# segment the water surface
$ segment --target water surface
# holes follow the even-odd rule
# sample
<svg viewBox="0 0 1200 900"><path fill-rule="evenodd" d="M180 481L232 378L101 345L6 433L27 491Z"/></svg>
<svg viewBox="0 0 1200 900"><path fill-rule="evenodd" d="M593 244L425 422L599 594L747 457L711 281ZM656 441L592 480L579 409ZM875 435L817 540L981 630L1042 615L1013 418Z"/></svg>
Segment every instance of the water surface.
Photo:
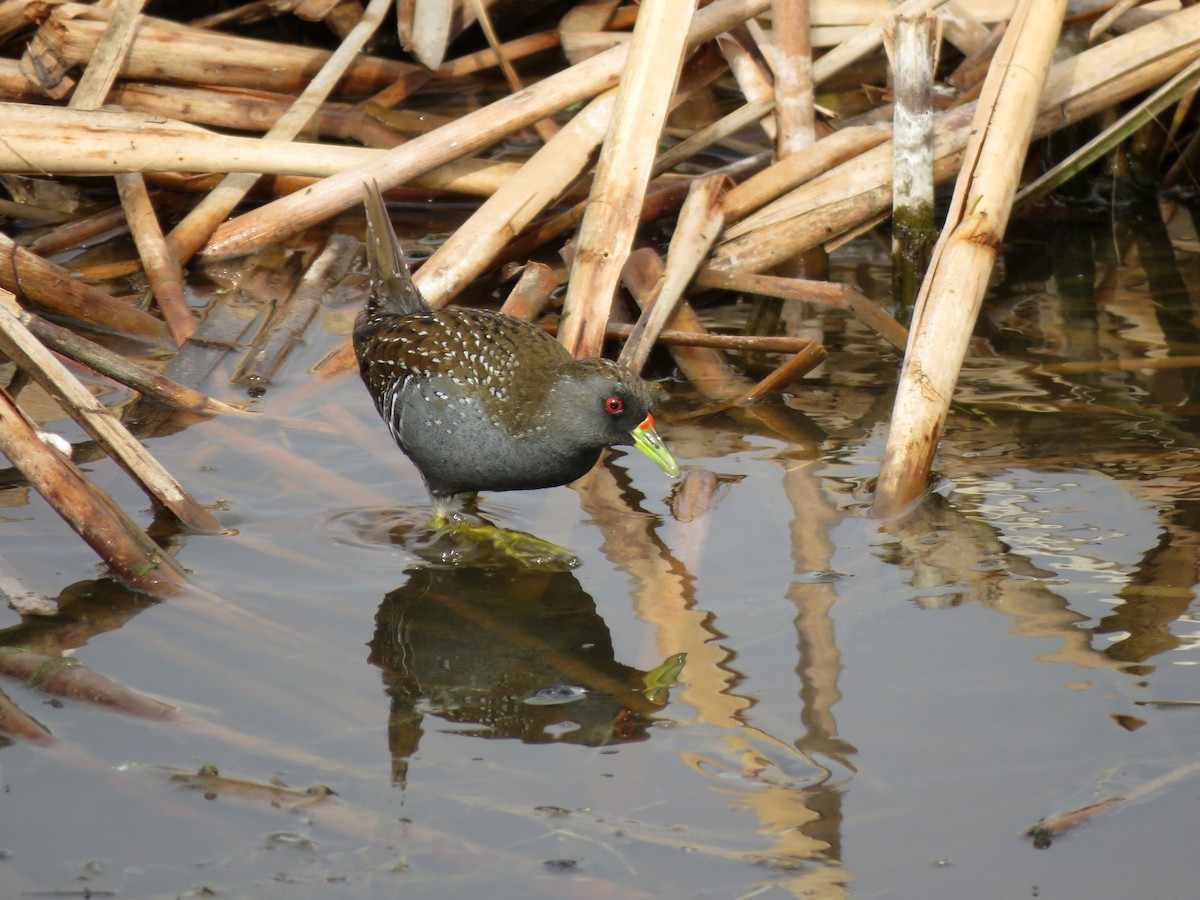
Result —
<svg viewBox="0 0 1200 900"><path fill-rule="evenodd" d="M1198 524L1195 369L1118 369L1112 361L1193 356L1199 268L1195 228L1186 208L1167 206L1149 239L1123 219L1077 230L1073 247L1055 245L1054 230L1018 222L977 333L942 443L935 492L908 520L882 523L869 516L870 484L882 453L899 359L859 324L824 315L829 361L782 400L697 420L671 421L697 405L685 386L671 385L660 429L685 469L715 472L720 486L708 511L686 522L672 514L672 484L640 454L615 453L583 486L484 498L490 517L572 548L583 564L570 572L435 566L411 550L427 505L417 474L394 448L355 375L317 380L308 369L345 339L353 306L331 303L256 408L261 420L196 421L148 441L151 451L223 521L227 535L164 537L205 595L156 603L104 579L89 552L17 478L4 482L3 567L29 588L62 600L60 618L23 624L12 610L0 612L6 643L53 654L68 648L86 668L180 708L183 722L155 724L8 680L2 689L55 733L53 748L16 741L1 751L0 884L6 897L52 891L143 897L483 897L1181 897L1195 894L1193 749L1200 738L1200 708L1159 703L1200 700L1195 595ZM877 247L864 239L835 255L835 277L874 289L887 278ZM1038 848L1024 832L1040 820L1132 792L1134 797ZM147 501L107 459L85 467L141 523L152 524ZM646 684L646 675L678 654L688 655L677 685ZM226 382L232 362L203 385L215 396L246 399ZM337 796L271 794L271 784L330 787ZM205 765L243 783L179 779ZM1095 372L1062 371L1074 361L1110 361ZM744 316L745 305L716 311L723 322ZM52 423L72 441L83 439L71 422Z"/></svg>

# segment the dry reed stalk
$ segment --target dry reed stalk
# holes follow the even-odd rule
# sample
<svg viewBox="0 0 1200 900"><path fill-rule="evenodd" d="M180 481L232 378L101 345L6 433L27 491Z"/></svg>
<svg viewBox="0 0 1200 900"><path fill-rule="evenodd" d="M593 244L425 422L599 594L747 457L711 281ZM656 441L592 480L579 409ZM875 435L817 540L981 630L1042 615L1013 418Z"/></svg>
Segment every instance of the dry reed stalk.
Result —
<svg viewBox="0 0 1200 900"><path fill-rule="evenodd" d="M629 36L616 30L619 26L614 23L614 16L620 4L619 0L587 0L574 5L564 13L559 22L559 33L563 52L570 64L575 64L622 41L627 40Z"/></svg>
<svg viewBox="0 0 1200 900"><path fill-rule="evenodd" d="M442 78L453 79L468 76L497 65L501 57L512 61L550 49L559 45L559 31L552 30L526 35L500 44L496 47L478 51L443 63L437 70L437 75Z"/></svg>
<svg viewBox="0 0 1200 900"><path fill-rule="evenodd" d="M1014 202L1019 205L1040 199L1103 156L1149 123L1156 121L1163 110L1195 90L1200 81L1200 58L1174 76L1156 91L1085 144L1066 157L1018 192Z"/></svg>
<svg viewBox="0 0 1200 900"><path fill-rule="evenodd" d="M952 394L1011 210L1025 154L1013 148L1026 148L1033 134L1039 100L1051 62L1067 0L1020 0L984 85L971 137L942 234L918 298L872 509L879 517L890 518L902 512L924 491Z"/></svg>
<svg viewBox="0 0 1200 900"><path fill-rule="evenodd" d="M761 271L828 240L883 212L891 201L891 142L886 142L806 184L727 230L727 239L715 250L713 266L722 270ZM1034 133L1037 138L1162 82L1191 61L1200 49L1200 8L1188 7L1137 30L1090 49L1051 68L1042 97ZM971 127L974 104L938 113L935 138L935 180L943 181L957 172Z"/></svg>
<svg viewBox="0 0 1200 900"><path fill-rule="evenodd" d="M730 194L727 221L736 221L773 199L768 193L774 188L783 193L827 170L833 162L824 162L814 172L814 165L822 159L806 153L802 159L795 154L780 161L757 176L754 187L741 192L735 188ZM882 41L883 31L895 17L903 15L921 15L946 0L906 0L901 4L822 56L813 64L811 77L814 84L821 83L878 47ZM725 117L722 121L740 127L749 116L762 117L774 108L774 95L756 99L748 93L749 103ZM841 138L836 138L836 133L816 142L813 146L821 149L824 141L834 141L826 148L815 152L829 152L831 160L842 153ZM721 131L724 126L719 122L704 130ZM890 136L890 126L879 125L880 130ZM875 145L865 138L863 150ZM813 166L807 162L811 157L814 161Z"/></svg>
<svg viewBox="0 0 1200 900"><path fill-rule="evenodd" d="M809 346L801 350L766 376L747 391L727 403L729 408L749 404L771 393L776 393L793 384L821 364L827 357L827 350L819 343L811 342ZM711 408L708 412L717 412Z"/></svg>
<svg viewBox="0 0 1200 900"><path fill-rule="evenodd" d="M622 269L630 253L657 148L687 48L687 34L696 5L695 0L647 0L640 7L624 72L621 76L609 129L594 174L591 196L577 235L577 248L564 302L565 324L557 339L576 358L601 355L605 328Z"/></svg>
<svg viewBox="0 0 1200 900"><path fill-rule="evenodd" d="M775 98L770 69L761 58L748 24L743 24L718 37L718 45L743 96L747 102L744 106L752 108L766 107L757 118L764 133L774 143L778 133L774 114Z"/></svg>
<svg viewBox="0 0 1200 900"><path fill-rule="evenodd" d="M59 224L69 218L69 214L49 208L45 208L24 202L16 202L3 199L0 203L0 216L8 218L20 219L41 224Z"/></svg>
<svg viewBox="0 0 1200 900"><path fill-rule="evenodd" d="M865 56L880 46L883 30L891 20L901 16L917 16L939 7L948 0L905 0L889 9L887 4L873 4L877 18L871 19L870 24L856 32L852 37L821 56L813 65L813 82L819 83L827 79L831 74L842 70Z"/></svg>
<svg viewBox="0 0 1200 900"><path fill-rule="evenodd" d="M478 22L490 47L496 52L499 67L510 89L515 92L521 90L524 86L518 74L510 61L500 50L500 43L484 0L469 0ZM534 122L534 127L543 143L547 142L558 132L558 126L552 119L544 118Z"/></svg>
<svg viewBox="0 0 1200 900"><path fill-rule="evenodd" d="M331 56L328 51L233 36L144 16L119 74L129 80L172 81L192 85L240 87L298 93ZM50 90L57 90L53 71L48 71L48 62L56 62L65 70L88 62L106 27L105 21L88 20L82 16L106 15L96 8L69 3L56 7L30 43L29 56L37 55L37 70L31 63L24 68L28 76ZM419 66L373 57L360 56L353 61L337 88L344 94L367 94L394 83L427 77Z"/></svg>
<svg viewBox="0 0 1200 900"><path fill-rule="evenodd" d="M693 181L679 216L670 242L663 276L656 291L641 304L642 311L630 337L626 342L618 358L618 362L635 372L641 372L659 334L674 314L695 274L706 258L723 225L720 207L722 193L728 187L728 179L723 176L710 176Z"/></svg>
<svg viewBox="0 0 1200 900"><path fill-rule="evenodd" d="M355 166L330 177L303 195L283 198L245 214L220 227L202 255L212 260L244 255L361 202L362 184L373 178L385 189L404 183L445 162L486 147L515 130L614 86L626 61L626 48L622 46L602 53L486 107L467 114L436 131L386 152L377 162ZM697 13L687 39L696 45L763 11L770 0L716 0Z"/></svg>
<svg viewBox="0 0 1200 900"><path fill-rule="evenodd" d="M352 64L365 44L377 30L390 4L390 0L371 0L358 23L338 48L328 58L322 67L287 111L283 113L266 134L266 139L290 141L295 138L313 117ZM261 173L231 173L175 227L167 239L171 251L182 262L186 262L211 236L214 230L239 204Z"/></svg>
<svg viewBox="0 0 1200 900"><path fill-rule="evenodd" d="M743 105L726 116L695 132L679 143L667 149L656 159L653 170L656 176L669 171L682 162L700 153L766 116L773 108L774 101L772 97L762 99Z"/></svg>
<svg viewBox="0 0 1200 900"><path fill-rule="evenodd" d="M965 94L980 84L986 75L993 56L1007 28L1007 22L1002 22L989 32L988 40L982 44L972 53L966 57L946 79L947 83Z"/></svg>
<svg viewBox="0 0 1200 900"><path fill-rule="evenodd" d="M118 0L110 6L111 17L73 94L70 103L73 108L90 109L103 105L132 43L140 14L146 0Z"/></svg>
<svg viewBox="0 0 1200 900"><path fill-rule="evenodd" d="M849 311L902 353L907 345L908 333L895 319L860 292L846 284L737 272L726 272L706 267L696 277L695 286L775 297L805 302Z"/></svg>
<svg viewBox="0 0 1200 900"><path fill-rule="evenodd" d="M889 139L892 127L885 125L851 127L831 134L817 141L802 154L795 154L748 178L740 184L732 187L722 200L722 210L728 223L737 222L778 197L847 160L851 159Z"/></svg>
<svg viewBox="0 0 1200 900"><path fill-rule="evenodd" d="M332 14L339 5L344 5L353 8L357 4L351 3L343 3L343 0L297 0L293 0L293 14L302 19L315 22L325 19Z"/></svg>
<svg viewBox="0 0 1200 900"><path fill-rule="evenodd" d="M4 391L0 391L0 450L57 512L119 577L135 587L156 594L172 591L185 585L184 575L173 558L166 554L137 527L104 492L90 482L69 459L40 440L34 427Z"/></svg>
<svg viewBox="0 0 1200 900"><path fill-rule="evenodd" d="M409 186L391 189L384 195L390 199L411 202L426 202L442 200L448 195L486 197L492 194L522 167L517 163L462 157L413 180ZM277 197L308 189L321 179L311 177L284 175L263 175L255 185L254 191L266 196ZM159 172L146 175L149 182L178 191L207 191L220 182L216 175L186 176L179 173Z"/></svg>
<svg viewBox="0 0 1200 900"><path fill-rule="evenodd" d="M1128 11L1141 4L1145 0L1118 0L1093 23L1088 33L1088 43L1094 43L1119 19Z"/></svg>
<svg viewBox="0 0 1200 900"><path fill-rule="evenodd" d="M712 333L705 331L668 329L660 332L658 343L670 348L700 348L747 353L764 353L797 354L815 342L807 338L785 335L772 336ZM643 298L649 296L658 283L644 283L641 275L631 276L629 263L623 277L623 282L631 291L636 289ZM626 340L632 334L634 326L626 323L610 323L605 331L607 339ZM558 322L553 320L543 320L541 328L551 335L557 334ZM690 307L685 307L685 317L694 323L699 323L699 319ZM657 260L658 270L661 274L661 260ZM637 256L640 250L631 255L631 259ZM641 266L640 260L633 265Z"/></svg>
<svg viewBox="0 0 1200 900"><path fill-rule="evenodd" d="M874 21L893 4L892 0L810 0L812 24L814 28L841 29L862 25ZM977 15L985 15L996 7L1003 7L1001 14L1006 16L1011 6L1011 0L1008 7L991 0L963 0L964 4Z"/></svg>
<svg viewBox="0 0 1200 900"><path fill-rule="evenodd" d="M721 352L712 348L668 344L668 349L674 361L688 380L706 398L723 401L740 394L750 383L731 367ZM651 248L642 248L631 253L622 274L623 282L640 306L646 304L664 277L663 263ZM678 306L668 324L671 330L703 334L707 331L689 304L685 302Z"/></svg>
<svg viewBox="0 0 1200 900"><path fill-rule="evenodd" d="M70 277L65 271L18 245L0 232L0 287L23 297L33 306L60 315L76 319L93 327L157 342L167 338L166 326L157 318L121 300Z"/></svg>
<svg viewBox="0 0 1200 900"><path fill-rule="evenodd" d="M111 175L118 172L173 173L181 171L201 173L262 172L277 175L326 176L369 161L382 159L386 150L311 144L221 135L180 122L164 122L161 116L111 110L83 111L0 102L0 117L6 125L6 141L0 144L0 169L10 173ZM486 197L520 168L517 164L460 157L412 179L414 185ZM309 185L305 181L293 189Z"/></svg>
<svg viewBox="0 0 1200 900"><path fill-rule="evenodd" d="M244 89L215 89L129 82L124 82L111 91L111 100L126 111L148 113L200 125L240 131L266 133L294 103L296 98L290 95ZM306 135L337 140L353 140L366 146L387 149L401 142L395 132L362 107L333 103L323 103L305 128Z"/></svg>
<svg viewBox="0 0 1200 900"><path fill-rule="evenodd" d="M1119 795L1106 798L1077 809L1041 820L1035 825L1026 830L1025 834L1033 838L1035 845L1041 848L1048 847L1052 838L1071 828L1159 792L1186 778L1194 777L1200 769L1200 762L1192 761L1178 766L1158 777L1141 783Z"/></svg>
<svg viewBox="0 0 1200 900"><path fill-rule="evenodd" d="M20 308L11 294L0 291L0 349L40 386L82 427L94 438L104 451L134 479L151 498L155 499L174 514L179 521L192 530L213 533L221 530L218 521L192 497L125 428L20 321Z"/></svg>
<svg viewBox="0 0 1200 900"><path fill-rule="evenodd" d="M948 0L937 12L944 38L967 57L975 53L989 42L991 33L987 25L971 11L969 5L957 0Z"/></svg>
<svg viewBox="0 0 1200 900"><path fill-rule="evenodd" d="M1180 131L1190 119L1190 115L1198 97L1200 97L1200 89L1192 88L1183 95L1175 106L1173 114L1165 136L1155 169L1160 170L1164 167L1172 150L1176 150L1176 160L1181 155L1177 150Z"/></svg>
<svg viewBox="0 0 1200 900"><path fill-rule="evenodd" d="M558 134L523 165L518 173L492 195L416 270L414 281L429 305L436 309L447 304L462 291L469 282L484 273L508 247L507 256L513 256L512 241L549 205L585 173L597 146L609 128L616 99L616 91L609 91L594 100L561 129ZM716 55L700 53L688 66L672 105L679 103L693 90L717 77L721 71ZM582 214L585 204L577 205Z"/></svg>
<svg viewBox="0 0 1200 900"><path fill-rule="evenodd" d="M0 555L0 600L23 617L38 616L52 616L58 613L58 604L46 596L28 587L12 571L13 567L7 559Z"/></svg>
<svg viewBox="0 0 1200 900"><path fill-rule="evenodd" d="M68 222L55 229L40 236L27 244L27 249L38 256L49 256L84 243L108 232L125 230L126 224L124 210L118 205L85 217Z"/></svg>
<svg viewBox="0 0 1200 900"><path fill-rule="evenodd" d="M415 272L414 281L429 305L436 309L446 305L467 285L490 267L500 252L552 202L585 172L611 121L616 92L608 91L593 100L522 166L520 170L479 207Z"/></svg>
<svg viewBox="0 0 1200 900"><path fill-rule="evenodd" d="M581 220L587 202L581 202L575 206L534 225L505 249L498 261L517 261L527 259L548 242L575 228ZM677 212L686 196L688 186L687 182L671 181L655 185L652 181L651 190L642 206L641 219L643 223L666 217Z"/></svg>
<svg viewBox="0 0 1200 900"><path fill-rule="evenodd" d="M77 335L68 329L58 326L23 310L17 317L43 344L58 353L78 362L148 398L176 409L209 416L218 414L252 415L242 410L187 387L165 376L131 362L122 355Z"/></svg>
<svg viewBox="0 0 1200 900"><path fill-rule="evenodd" d="M814 143L816 139L812 50L811 44L808 0L774 0L772 32L775 52L774 59L777 134L776 151L779 159L785 159Z"/></svg>
<svg viewBox="0 0 1200 900"><path fill-rule="evenodd" d="M123 173L116 176L118 191L150 288L165 322L176 343L183 343L195 332L197 324L184 292L181 262L172 248L168 246L153 208L144 179L137 173Z"/></svg>
<svg viewBox="0 0 1200 900"><path fill-rule="evenodd" d="M194 28L215 29L239 25L250 25L274 19L288 12L290 7L294 12L301 0L251 0L249 2L190 20L189 24Z"/></svg>
<svg viewBox="0 0 1200 900"><path fill-rule="evenodd" d="M128 278L143 272L143 267L140 259L134 259L115 262L73 266L71 270L72 276L83 282L96 285L109 283L117 279ZM134 298L130 298L132 303Z"/></svg>
<svg viewBox="0 0 1200 900"><path fill-rule="evenodd" d="M407 51L412 43L412 34L413 20L415 16L415 8L417 0L396 0L397 34L401 47Z"/></svg>
<svg viewBox="0 0 1200 900"><path fill-rule="evenodd" d="M163 117L110 110L77 110L0 102L0 116L6 124L6 142L0 146L0 167L6 172L36 174L110 174L139 171L241 172L257 170L281 174L324 175L383 156L384 151L351 147L311 145L221 135L180 122L163 122Z"/></svg>
<svg viewBox="0 0 1200 900"><path fill-rule="evenodd" d="M29 0L0 0L0 40L6 42L19 32L32 27L28 14Z"/></svg>
<svg viewBox="0 0 1200 900"><path fill-rule="evenodd" d="M182 343L195 331L196 323L184 294L181 264L167 248L141 173L123 173L116 176L119 196L146 275L169 331L176 343ZM144 0L117 0L110 9L111 17L86 69L69 102L71 109L90 110L102 106L132 43Z"/></svg>
<svg viewBox="0 0 1200 900"><path fill-rule="evenodd" d="M552 268L537 262L529 262L524 268L520 277L501 307L501 312L531 322L537 319L549 304L553 292L560 284L559 278Z"/></svg>
<svg viewBox="0 0 1200 900"><path fill-rule="evenodd" d="M463 8L454 0L419 0L415 4L405 47L416 59L429 69L436 69L441 63L450 40L464 27Z"/></svg>

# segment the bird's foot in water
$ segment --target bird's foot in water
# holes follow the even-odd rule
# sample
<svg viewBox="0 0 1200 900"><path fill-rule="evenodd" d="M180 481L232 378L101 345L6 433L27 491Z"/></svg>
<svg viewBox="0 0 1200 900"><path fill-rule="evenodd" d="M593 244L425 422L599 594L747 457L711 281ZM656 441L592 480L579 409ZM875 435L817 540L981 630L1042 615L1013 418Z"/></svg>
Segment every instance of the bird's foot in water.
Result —
<svg viewBox="0 0 1200 900"><path fill-rule="evenodd" d="M417 552L424 558L443 564L479 567L516 565L525 568L561 571L577 567L581 561L568 549L525 532L499 527L471 513L454 512L449 514L436 514L430 522L430 532Z"/></svg>

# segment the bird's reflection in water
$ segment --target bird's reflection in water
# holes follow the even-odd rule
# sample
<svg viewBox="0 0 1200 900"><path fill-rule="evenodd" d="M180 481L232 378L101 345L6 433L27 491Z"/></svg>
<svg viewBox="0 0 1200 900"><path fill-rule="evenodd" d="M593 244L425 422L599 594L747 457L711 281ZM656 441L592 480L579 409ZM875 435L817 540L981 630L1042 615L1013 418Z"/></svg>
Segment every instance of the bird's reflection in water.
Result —
<svg viewBox="0 0 1200 900"><path fill-rule="evenodd" d="M615 661L610 634L592 599L570 572L483 568L423 567L409 569L407 582L386 596L377 614L369 661L380 667L391 702L389 741L395 782L404 784L409 759L417 752L427 715L455 724L454 731L487 738L516 738L529 743L568 742L592 747L647 739L654 712L667 702L667 689L683 665L682 653L649 673Z"/></svg>

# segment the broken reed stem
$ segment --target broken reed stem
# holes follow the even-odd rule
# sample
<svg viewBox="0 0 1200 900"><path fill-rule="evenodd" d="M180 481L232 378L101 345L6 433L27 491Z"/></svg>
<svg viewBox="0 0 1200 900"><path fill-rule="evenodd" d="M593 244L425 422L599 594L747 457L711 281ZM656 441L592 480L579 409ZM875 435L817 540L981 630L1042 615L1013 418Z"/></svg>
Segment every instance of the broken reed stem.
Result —
<svg viewBox="0 0 1200 900"><path fill-rule="evenodd" d="M589 357L601 354L605 326L623 265L631 250L658 143L666 121L666 114L682 68L688 30L695 7L695 0L647 0L641 5L615 100L608 131L594 172L591 196L578 232L576 253L564 303L567 319L558 339L574 357Z"/></svg>
<svg viewBox="0 0 1200 900"><path fill-rule="evenodd" d="M984 85L968 147L943 231L917 302L873 505L874 514L884 518L899 515L923 493L957 378L1010 213L1025 154L1034 129L1038 105L1057 40L1067 0L1020 0Z"/></svg>
<svg viewBox="0 0 1200 900"><path fill-rule="evenodd" d="M118 191L150 288L170 332L177 344L182 344L195 332L197 324L184 293L182 268L180 262L166 242L149 197L144 178L139 173L125 173L116 175Z"/></svg>
<svg viewBox="0 0 1200 900"><path fill-rule="evenodd" d="M908 339L908 331L890 315L867 297L847 284L765 275L753 273L726 272L707 267L698 272L695 282L696 286L801 301L848 311L897 349L904 352Z"/></svg>
<svg viewBox="0 0 1200 900"><path fill-rule="evenodd" d="M0 144L0 170L10 173L108 175L118 172L173 173L184 171L199 173L261 172L277 176L276 182L286 182L291 192L311 185L310 177L330 175L366 161L382 159L386 151L363 147L311 144L223 135L177 121L164 121L161 115L110 110L83 111L16 103L0 103L0 119L5 123L5 139ZM411 180L415 186L487 197L519 168L518 164L460 157Z"/></svg>
<svg viewBox="0 0 1200 900"><path fill-rule="evenodd" d="M720 204L721 195L728 185L726 176L711 176L692 181L669 245L663 279L655 292L642 306L642 312L618 358L618 363L637 373L641 372L659 334L674 314L695 274L707 256L723 226Z"/></svg>
<svg viewBox="0 0 1200 900"><path fill-rule="evenodd" d="M928 13L918 18L898 17L884 31L884 43L891 66L894 84L892 258L893 298L907 318L925 273L936 232L934 219L933 110L933 82L941 36L938 17Z"/></svg>
<svg viewBox="0 0 1200 900"><path fill-rule="evenodd" d="M67 222L51 231L29 242L26 246L29 251L40 256L50 256L69 248L75 247L102 234L123 229L127 224L123 208L118 204L95 214Z"/></svg>
<svg viewBox="0 0 1200 900"><path fill-rule="evenodd" d="M192 497L122 425L19 320L20 309L9 292L0 292L0 349L25 373L31 377L82 427L98 442L102 449L136 481L148 495L172 512L181 523L194 530L213 533L221 530L218 521Z"/></svg>
<svg viewBox="0 0 1200 900"><path fill-rule="evenodd" d="M435 131L386 152L377 162L355 166L329 177L301 196L284 197L222 225L202 254L207 259L238 257L271 244L362 201L362 185L373 177L385 189L404 183L442 163L486 147L515 130L614 86L626 61L627 47L618 46L558 73L482 109L467 114ZM765 10L768 0L717 0L696 13L687 40L696 45Z"/></svg>
<svg viewBox="0 0 1200 900"><path fill-rule="evenodd" d="M295 138L314 116L365 45L378 28L389 6L390 0L371 0L360 20L288 109L279 117L266 134L267 139L289 141ZM261 173L234 173L229 175L173 229L167 240L178 259L185 263L209 239L216 228L239 204Z"/></svg>
<svg viewBox="0 0 1200 900"><path fill-rule="evenodd" d="M469 0L477 21L488 43L496 52L498 65L510 89L515 92L524 88L520 77L510 61L499 49L500 43L484 0ZM543 143L548 142L558 132L558 126L550 117L537 120L533 125Z"/></svg>
<svg viewBox="0 0 1200 900"><path fill-rule="evenodd" d="M938 11L939 25L946 40L956 48L965 56L970 56L990 41L990 32L988 27L958 0L948 0Z"/></svg>
<svg viewBox="0 0 1200 900"><path fill-rule="evenodd" d="M91 109L103 105L132 44L138 19L146 0L118 0L111 8L111 17L73 94L69 104L72 108Z"/></svg>
<svg viewBox="0 0 1200 900"><path fill-rule="evenodd" d="M500 311L518 318L531 322L536 320L550 302L553 292L560 284L558 276L551 267L538 262L529 262L525 266L517 282L502 305Z"/></svg>
<svg viewBox="0 0 1200 900"><path fill-rule="evenodd" d="M53 734L46 726L24 711L4 692L0 691L0 732L7 736L17 738L39 744L50 744L56 742Z"/></svg>
<svg viewBox="0 0 1200 900"><path fill-rule="evenodd" d="M0 287L26 299L30 304L40 309L75 319L98 329L125 334L155 342L165 340L168 331L162 321L124 301L70 277L64 270L21 247L6 235L0 233Z"/></svg>
<svg viewBox="0 0 1200 900"><path fill-rule="evenodd" d="M1112 150L1116 146L1156 119L1159 113L1191 91L1200 83L1200 58L1170 79L1151 95L1099 134L1048 170L1017 193L1014 203L1019 205L1035 201L1045 196Z"/></svg>
<svg viewBox="0 0 1200 900"><path fill-rule="evenodd" d="M892 145L889 141L816 178L730 228L714 254L713 267L723 270L762 271L846 232L884 212L891 202ZM1193 60L1200 45L1200 9L1192 5L1057 64L1051 69L1039 106L1034 134L1037 138L1160 83ZM935 116L935 180L950 179L960 166L976 104L950 109Z"/></svg>
<svg viewBox="0 0 1200 900"><path fill-rule="evenodd" d="M178 343L185 341L195 330L196 324L184 294L180 265L167 248L142 175L138 173L121 173L116 176L119 197L151 290L173 339ZM107 26L69 103L69 109L92 110L102 106L132 43L144 0L118 0Z"/></svg>
<svg viewBox="0 0 1200 900"><path fill-rule="evenodd" d="M125 79L298 92L332 55L327 51L295 45L234 36L216 31L194 28L180 23L143 16L119 73ZM57 63L63 71L89 62L107 23L81 17L85 15L106 19L110 14L100 8L67 3L56 7L37 34L26 57L38 52ZM424 81L428 76L422 67L413 64L360 55L355 59L337 87L347 95L364 95L398 82ZM22 60L31 80L55 90L57 83L44 84L45 62L41 62L41 72Z"/></svg>
<svg viewBox="0 0 1200 900"><path fill-rule="evenodd" d="M208 416L219 414L253 415L181 384L165 376L129 361L126 357L26 311L22 311L18 318L43 344L60 354L78 362L148 398L173 408Z"/></svg>
<svg viewBox="0 0 1200 900"><path fill-rule="evenodd" d="M39 439L33 426L5 392L0 389L0 450L49 504L121 579L135 587L156 594L173 591L183 586L186 580L178 564L143 533L104 492L90 482L68 458Z"/></svg>
<svg viewBox="0 0 1200 900"><path fill-rule="evenodd" d="M666 328L659 334L658 343L668 348L692 348L749 353L753 352L796 354L815 342L807 338L785 335L754 335L715 333L678 328ZM634 326L627 323L609 323L606 329L606 339L627 340L632 333ZM558 334L558 320L548 319L539 324L541 328L551 335ZM643 299L649 295L656 284L643 285L639 282L637 286ZM687 306L684 314L690 313L689 320L699 324L699 317ZM622 278L628 288L632 282L627 270ZM641 251L635 251L631 258Z"/></svg>
<svg viewBox="0 0 1200 900"><path fill-rule="evenodd" d="M777 130L776 147L777 157L782 160L811 145L816 141L812 49L810 35L809 0L774 0L773 7L772 34L774 38L774 62Z"/></svg>
<svg viewBox="0 0 1200 900"><path fill-rule="evenodd" d="M727 400L740 394L750 382L732 368L722 353L712 348L699 345L673 345L668 336L668 329L659 334L659 340L666 345L675 363L688 380L706 398L714 400ZM641 248L631 254L622 274L623 283L640 306L646 306L664 276L663 264L657 253L650 248ZM679 304L668 323L670 329L695 334L697 338L707 335L707 331L689 304L685 301Z"/></svg>
<svg viewBox="0 0 1200 900"><path fill-rule="evenodd" d="M452 301L470 282L484 273L534 218L586 173L595 150L610 126L616 99L616 91L608 91L593 100L538 151L461 225L450 236L415 273L414 281L428 304L436 310ZM683 102L691 92L709 83L724 70L716 54L701 52L689 61L679 88L671 102L673 106ZM586 203L576 205L582 213Z"/></svg>
<svg viewBox="0 0 1200 900"><path fill-rule="evenodd" d="M889 139L891 135L891 128L888 124L850 127L833 133L819 140L801 154L795 154L751 176L740 184L733 186L723 198L722 209L727 223L737 222L778 197L847 160L851 159Z"/></svg>
<svg viewBox="0 0 1200 900"><path fill-rule="evenodd" d="M141 173L121 173L116 176L119 197L152 293L156 299L168 329L177 344L187 339L197 327L184 293L181 266L167 249ZM107 26L69 103L69 109L90 110L102 106L132 43L144 0L118 0Z"/></svg>
<svg viewBox="0 0 1200 900"><path fill-rule="evenodd" d="M595 148L602 138L612 117L615 92L609 91L593 100L527 161L520 170L478 208L414 273L414 282L431 308L437 309L446 305L492 264L499 253L572 183L585 172Z"/></svg>
<svg viewBox="0 0 1200 900"><path fill-rule="evenodd" d="M502 43L495 47L474 52L443 63L436 72L439 77L451 79L464 77L494 66L498 65L501 58L512 61L556 47L559 43L559 35L557 30L550 30L527 35Z"/></svg>

